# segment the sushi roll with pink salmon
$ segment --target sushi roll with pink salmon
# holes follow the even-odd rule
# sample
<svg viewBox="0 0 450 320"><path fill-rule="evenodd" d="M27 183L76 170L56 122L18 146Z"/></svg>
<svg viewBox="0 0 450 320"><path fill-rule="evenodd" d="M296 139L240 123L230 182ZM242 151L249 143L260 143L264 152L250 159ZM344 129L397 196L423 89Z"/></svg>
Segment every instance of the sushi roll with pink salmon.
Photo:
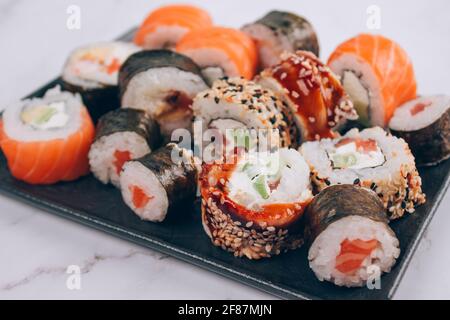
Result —
<svg viewBox="0 0 450 320"><path fill-rule="evenodd" d="M336 185L325 189L318 194L310 204L305 213L305 237L310 245L308 256L310 267L320 281L329 281L339 286L354 287L364 286L367 282L379 280L382 274L390 271L400 254L399 242L396 236L388 224L389 220L385 212L383 204L375 192L358 186L348 185Z"/></svg>
<svg viewBox="0 0 450 320"><path fill-rule="evenodd" d="M435 96L425 96L412 100L397 108L389 124L390 131L396 136L403 138L409 145L415 157L418 166L436 165L450 157L450 96L437 95Z"/></svg>
<svg viewBox="0 0 450 320"><path fill-rule="evenodd" d="M299 50L310 51L319 57L319 45L317 36L313 27L306 19L291 12L275 11L271 11L263 17L255 22L245 25L242 30L253 38L256 44L259 54L260 68L262 69L274 66L280 62L282 53L287 52L294 53Z"/></svg>
<svg viewBox="0 0 450 320"><path fill-rule="evenodd" d="M125 163L120 178L120 183L123 200L132 211L143 220L155 222L161 222L166 219L167 214L171 208L178 206L186 201L193 202L195 195L197 183L197 171L192 154L187 150L179 147L175 144L171 143L141 158L132 160Z"/></svg>
<svg viewBox="0 0 450 320"><path fill-rule="evenodd" d="M158 124L147 114L143 111L130 109L118 109L108 113L101 117L97 125L96 136L89 153L90 168L96 178L104 184L111 183L117 187L121 187L119 180L124 162L141 157L156 149L160 142L160 134Z"/></svg>

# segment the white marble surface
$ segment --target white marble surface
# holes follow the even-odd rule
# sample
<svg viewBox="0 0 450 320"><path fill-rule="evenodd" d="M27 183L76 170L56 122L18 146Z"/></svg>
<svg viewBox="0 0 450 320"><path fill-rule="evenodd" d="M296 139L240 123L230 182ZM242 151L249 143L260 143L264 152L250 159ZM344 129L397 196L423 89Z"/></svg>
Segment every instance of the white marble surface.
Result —
<svg viewBox="0 0 450 320"><path fill-rule="evenodd" d="M183 298L202 299L267 299L271 296L190 265L54 216L0 195L0 299L33 298L91 299L165 299ZM67 54L77 45L93 41L112 39L140 21L148 11L164 1L137 0L57 0L0 0L0 46L2 50L0 62L0 105L4 105L28 93L58 74ZM377 4L381 9L381 33L396 39L410 54L414 62L421 93L450 93L447 76L450 69L450 21L448 17L450 2L446 0L410 1L352 1L348 0L334 1L266 1L206 1L191 1L209 9L218 24L236 26L256 18L272 8L282 8L298 12L309 18L317 28L322 47L322 57L326 57L338 43L358 32L366 32L366 9L371 4ZM399 299L450 298L449 252L450 196L447 193L408 269L395 297ZM66 28L67 7L72 4L81 6L82 30L70 31ZM78 265L81 269L81 290L69 290L66 285L67 277L66 270L69 265Z"/></svg>

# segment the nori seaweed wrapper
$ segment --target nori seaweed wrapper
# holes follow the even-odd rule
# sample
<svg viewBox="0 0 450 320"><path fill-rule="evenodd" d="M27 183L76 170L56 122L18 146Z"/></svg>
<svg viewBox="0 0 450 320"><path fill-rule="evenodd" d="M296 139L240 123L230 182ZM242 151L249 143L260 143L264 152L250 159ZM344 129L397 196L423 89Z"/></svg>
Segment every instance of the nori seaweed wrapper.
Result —
<svg viewBox="0 0 450 320"><path fill-rule="evenodd" d="M167 194L169 202L169 208L189 199L193 200L195 196L197 187L197 170L194 164L194 160L192 156L188 156L181 157L181 153L186 154L187 150L180 148L175 144L171 143L139 159L135 160L139 162L148 169L152 171L158 179L164 188ZM172 152L177 152L184 161L174 162L172 160Z"/></svg>
<svg viewBox="0 0 450 320"><path fill-rule="evenodd" d="M311 243L331 224L343 218L354 215L368 218L375 221L381 222L387 225L389 221L382 202L379 198L376 193L369 189L353 185L333 185L320 192L309 205L304 215L305 221L305 238Z"/></svg>
<svg viewBox="0 0 450 320"><path fill-rule="evenodd" d="M94 123L98 122L99 118L108 112L119 108L120 106L119 93L118 86L112 86L100 85L96 88L85 88L81 86L75 85L62 80L62 89L74 93L78 93L81 95L83 102L87 108L89 112Z"/></svg>
<svg viewBox="0 0 450 320"><path fill-rule="evenodd" d="M189 72L197 75L203 78L201 70L195 62L188 57L178 53L167 50L144 50L131 55L124 63L121 68L119 74L119 79L120 97L123 96L129 83L133 77L142 72L155 68L173 67L183 71Z"/></svg>
<svg viewBox="0 0 450 320"><path fill-rule="evenodd" d="M416 165L421 166L428 166L435 165L449 158L450 156L450 107L446 112L442 114L440 118L435 121L431 124L421 129L414 131L399 131L391 129L392 134L405 140L408 144L416 160Z"/></svg>
<svg viewBox="0 0 450 320"><path fill-rule="evenodd" d="M161 141L161 138L159 126L156 121L151 118L148 114L141 110L127 109L117 109L106 114L100 118L97 127L95 141L105 136L120 132L134 132L144 138L147 142L151 150L153 150L158 147Z"/></svg>
<svg viewBox="0 0 450 320"><path fill-rule="evenodd" d="M320 50L317 36L311 24L305 19L295 14L289 12L275 11L271 11L265 16L254 23L264 25L278 34L285 35L291 44L292 44L294 51L299 50L303 50L312 52L317 56L319 56Z"/></svg>

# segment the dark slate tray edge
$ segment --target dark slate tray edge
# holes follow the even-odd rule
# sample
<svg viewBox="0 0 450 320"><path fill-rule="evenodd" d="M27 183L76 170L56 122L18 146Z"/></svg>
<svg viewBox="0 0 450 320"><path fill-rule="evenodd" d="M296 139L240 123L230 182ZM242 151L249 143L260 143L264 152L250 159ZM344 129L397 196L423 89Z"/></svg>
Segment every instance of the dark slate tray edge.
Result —
<svg viewBox="0 0 450 320"><path fill-rule="evenodd" d="M406 253L403 258L398 275L395 279L391 288L388 294L388 299L392 299L397 290L412 259L423 237L424 232L425 232L438 209L450 185L450 172L447 172L444 182L441 186L434 201L433 205L428 214L417 233L412 243L410 243L410 249L406 251Z"/></svg>
<svg viewBox="0 0 450 320"><path fill-rule="evenodd" d="M191 252L179 249L166 242L154 239L144 234L129 231L116 224L93 218L77 210L70 210L57 204L29 195L28 193L19 191L13 188L0 187L0 193L10 197L16 199L33 207L38 208L55 215L92 228L134 243L141 246L155 250L159 252L176 258L188 263L241 283L265 292L269 294L282 299L321 300L321 298L310 295L297 293L268 281L261 280L252 276L224 266L211 260L203 258Z"/></svg>

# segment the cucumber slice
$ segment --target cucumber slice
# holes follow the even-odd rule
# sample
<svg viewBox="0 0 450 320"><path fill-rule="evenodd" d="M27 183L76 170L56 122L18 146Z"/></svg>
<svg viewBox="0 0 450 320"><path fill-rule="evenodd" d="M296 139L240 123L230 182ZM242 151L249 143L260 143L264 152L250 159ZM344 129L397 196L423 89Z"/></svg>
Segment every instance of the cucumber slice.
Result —
<svg viewBox="0 0 450 320"><path fill-rule="evenodd" d="M355 155L352 153L348 153L346 154L334 155L332 158L334 168L339 168L339 169L351 167L357 163L357 159Z"/></svg>
<svg viewBox="0 0 450 320"><path fill-rule="evenodd" d="M269 189L267 184L267 180L265 175L260 175L254 180L253 184L254 188L263 199L268 199L270 195L269 193Z"/></svg>

